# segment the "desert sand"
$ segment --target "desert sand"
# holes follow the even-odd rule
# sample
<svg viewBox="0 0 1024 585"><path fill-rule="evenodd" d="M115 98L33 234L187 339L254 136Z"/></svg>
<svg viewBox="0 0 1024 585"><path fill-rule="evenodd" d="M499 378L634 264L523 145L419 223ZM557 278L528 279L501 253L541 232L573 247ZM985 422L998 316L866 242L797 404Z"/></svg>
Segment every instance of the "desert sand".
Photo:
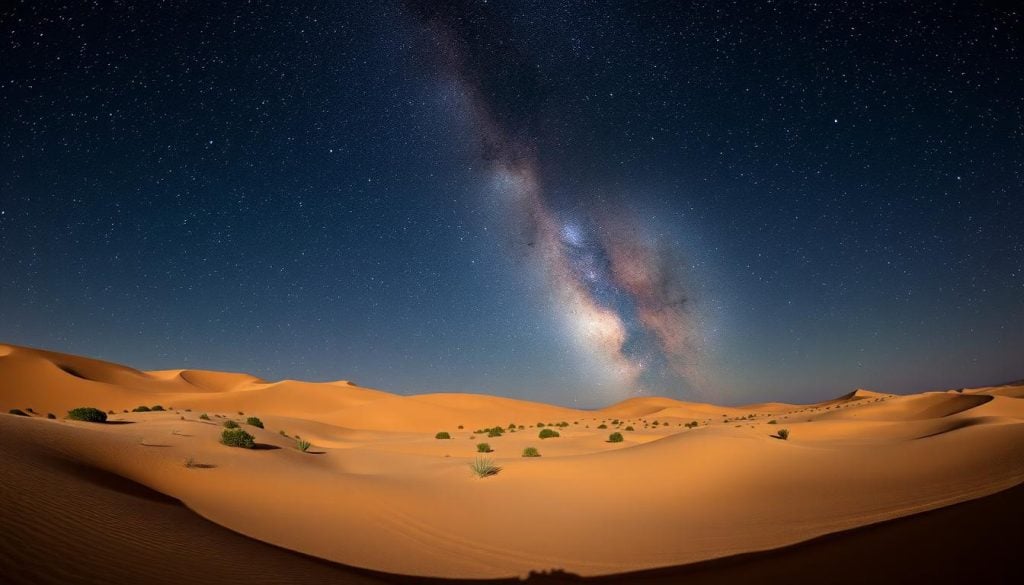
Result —
<svg viewBox="0 0 1024 585"><path fill-rule="evenodd" d="M590 577L666 567L790 546L811 539L996 494L1024 481L1024 383L900 396L861 390L815 405L768 404L728 407L658 398L635 398L598 410L580 410L484 395L444 394L402 396L349 383L267 382L245 374L184 370L145 372L103 361L10 345L0 345L0 413L19 408L28 416L0 414L0 488L4 504L0 560L26 577L53 565L50 556L97 558L117 581L187 563L191 549L221 550L224 561L205 574L271 571L289 558L301 559L303 575L328 578L333 566L317 558L371 571L351 578L370 581L376 573L465 578L515 577L554 568ZM256 449L232 448L219 443L224 421L230 418L256 437ZM468 468L485 441L500 472L481 479ZM66 420L67 410L85 405L113 412L104 424ZM540 440L538 424L559 424L560 437ZM492 438L476 430L515 423L517 429ZM296 449L296 435L313 443L308 453ZM161 412L130 412L139 405L165 407ZM262 419L265 429L245 424L250 415ZM525 447L536 447L541 457L521 457ZM611 432L621 432L623 442L608 442Z"/></svg>

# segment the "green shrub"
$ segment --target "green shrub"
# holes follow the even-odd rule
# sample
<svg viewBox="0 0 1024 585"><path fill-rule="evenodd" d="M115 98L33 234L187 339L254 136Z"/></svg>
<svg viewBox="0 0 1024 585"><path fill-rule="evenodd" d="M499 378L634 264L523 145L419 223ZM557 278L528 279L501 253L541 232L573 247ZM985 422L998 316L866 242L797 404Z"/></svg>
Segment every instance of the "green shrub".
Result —
<svg viewBox="0 0 1024 585"><path fill-rule="evenodd" d="M488 430L488 437L501 437L502 435L502 431L498 428L493 428Z"/></svg>
<svg viewBox="0 0 1024 585"><path fill-rule="evenodd" d="M296 439L296 448L303 452L307 452L311 445L309 441L301 439Z"/></svg>
<svg viewBox="0 0 1024 585"><path fill-rule="evenodd" d="M548 428L545 428L540 431L538 435L540 439L553 438L560 437L560 434L558 432Z"/></svg>
<svg viewBox="0 0 1024 585"><path fill-rule="evenodd" d="M624 430L629 431L634 431L634 427L632 426L626 426Z"/></svg>
<svg viewBox="0 0 1024 585"><path fill-rule="evenodd" d="M607 429L607 425L602 423L596 428L601 429Z"/></svg>
<svg viewBox="0 0 1024 585"><path fill-rule="evenodd" d="M139 406L133 409L132 412L150 412L151 409L147 406L142 405L144 406Z"/></svg>
<svg viewBox="0 0 1024 585"><path fill-rule="evenodd" d="M226 420L223 424L223 426L227 429L235 429L239 427L238 423L232 420Z"/></svg>
<svg viewBox="0 0 1024 585"><path fill-rule="evenodd" d="M221 443L228 446L251 449L255 444L254 437L241 428L229 428L222 431Z"/></svg>
<svg viewBox="0 0 1024 585"><path fill-rule="evenodd" d="M488 443L481 443L476 445L478 452L483 453L489 453L494 451Z"/></svg>
<svg viewBox="0 0 1024 585"><path fill-rule="evenodd" d="M199 416L200 419L209 421L210 420L211 420L208 414L204 413Z"/></svg>
<svg viewBox="0 0 1024 585"><path fill-rule="evenodd" d="M539 452L536 448L532 447L523 448L522 457L539 457L541 456Z"/></svg>
<svg viewBox="0 0 1024 585"><path fill-rule="evenodd" d="M261 420L257 417L248 417L246 421L249 425L257 427L263 429L264 425Z"/></svg>
<svg viewBox="0 0 1024 585"><path fill-rule="evenodd" d="M15 415L18 416L25 416L25 417L29 416L28 414L20 409L15 408L9 410L9 414Z"/></svg>
<svg viewBox="0 0 1024 585"><path fill-rule="evenodd" d="M68 411L68 418L72 420L101 423L107 421L107 414L101 410L90 407L80 407Z"/></svg>
<svg viewBox="0 0 1024 585"><path fill-rule="evenodd" d="M609 435L608 442L615 443L624 441L623 435L619 432L615 432Z"/></svg>
<svg viewBox="0 0 1024 585"><path fill-rule="evenodd" d="M450 433L446 432L439 432L435 434L435 439L451 439Z"/></svg>
<svg viewBox="0 0 1024 585"><path fill-rule="evenodd" d="M156 412L164 411L166 409L160 405L156 405L150 408L150 410Z"/></svg>
<svg viewBox="0 0 1024 585"><path fill-rule="evenodd" d="M501 470L490 458L484 457L477 457L473 462L469 464L474 474L479 477L483 478L495 475Z"/></svg>
<svg viewBox="0 0 1024 585"><path fill-rule="evenodd" d="M52 419L50 420L56 419L56 416L52 413L48 413L47 415L47 419Z"/></svg>
<svg viewBox="0 0 1024 585"><path fill-rule="evenodd" d="M778 438L782 439L783 440L788 440L789 436L790 433L789 433L788 429L780 429L777 433Z"/></svg>

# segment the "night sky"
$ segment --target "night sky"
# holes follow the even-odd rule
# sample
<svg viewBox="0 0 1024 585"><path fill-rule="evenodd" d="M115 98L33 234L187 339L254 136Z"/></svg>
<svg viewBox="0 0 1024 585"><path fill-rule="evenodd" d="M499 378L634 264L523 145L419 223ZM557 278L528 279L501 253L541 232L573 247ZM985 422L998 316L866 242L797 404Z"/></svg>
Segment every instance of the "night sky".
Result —
<svg viewBox="0 0 1024 585"><path fill-rule="evenodd" d="M1004 382L1024 376L1024 30L1021 10L972 2L485 2L203 2L15 2L0 11L0 341L82 354L150 369L185 367L245 371L267 378L343 379L396 392L483 392L590 407L649 393L725 403L829 398L858 387L903 392Z"/></svg>

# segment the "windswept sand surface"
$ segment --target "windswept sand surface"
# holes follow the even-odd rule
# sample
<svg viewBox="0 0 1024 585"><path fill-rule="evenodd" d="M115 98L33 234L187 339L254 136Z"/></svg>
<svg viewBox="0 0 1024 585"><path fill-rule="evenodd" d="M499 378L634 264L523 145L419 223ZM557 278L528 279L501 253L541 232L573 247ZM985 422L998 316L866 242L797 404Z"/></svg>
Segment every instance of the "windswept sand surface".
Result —
<svg viewBox="0 0 1024 585"><path fill-rule="evenodd" d="M0 415L3 556L29 571L51 554L110 555L108 564L132 575L131 562L108 548L158 532L162 537L199 518L150 492L133 493L137 483L177 500L208 520L267 543L349 565L400 574L457 577L503 577L556 568L587 576L675 565L784 546L823 535L985 496L1021 484L1024 474L1024 384L903 396L862 391L817 405L764 404L733 408L656 398L633 399L593 412L487 396L440 394L405 397L344 383L265 382L244 374L194 371L143 372L96 360L0 344L0 411L33 409L29 416ZM257 438L257 450L230 448L219 443L223 420L235 419ZM103 518L122 513L122 534L90 535L89 517L76 507L87 500ZM468 470L479 442L489 443L501 472L481 480ZM107 425L64 420L67 410L81 405L115 411ZM34 556L18 543L52 538L52 551ZM137 560L150 565L187 555L192 536L179 555L173 550ZM525 428L490 438L473 430L512 423ZM537 425L563 422L559 438L539 439ZM232 558L244 558L249 541L231 541ZM309 454L295 449L295 434L313 442ZM159 404L168 411L140 413L122 411ZM263 419L265 430L245 425L248 415ZM524 447L537 447L541 458L519 457ZM613 430L625 435L622 443L606 442ZM41 501L49 511L66 508L68 513L39 513ZM437 431L451 432L451 440L434 439ZM779 429L789 429L789 441L775 437ZM209 548L224 540L209 535ZM271 564L274 552L259 557ZM185 467L187 458L202 466Z"/></svg>

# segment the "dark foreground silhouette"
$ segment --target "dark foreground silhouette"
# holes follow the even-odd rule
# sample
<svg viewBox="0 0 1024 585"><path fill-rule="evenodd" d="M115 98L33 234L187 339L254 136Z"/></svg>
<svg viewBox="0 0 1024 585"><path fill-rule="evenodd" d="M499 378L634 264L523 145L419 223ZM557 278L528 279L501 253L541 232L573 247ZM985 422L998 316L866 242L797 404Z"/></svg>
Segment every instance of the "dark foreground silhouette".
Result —
<svg viewBox="0 0 1024 585"><path fill-rule="evenodd" d="M168 583L222 582L312 584L348 583L365 584L513 584L521 580L452 580L392 575L328 562L253 540L206 521L173 499L122 478L60 458L43 461L0 447L0 489L5 505L0 521L0 581L13 584L74 583ZM821 583L1024 583L1024 565L1019 556L1023 548L1024 484L994 495L921 514L827 536L785 548L675 567L586 579L556 570L530 575L530 583L650 584ZM74 506L59 505L69 497L66 486L75 484Z"/></svg>

